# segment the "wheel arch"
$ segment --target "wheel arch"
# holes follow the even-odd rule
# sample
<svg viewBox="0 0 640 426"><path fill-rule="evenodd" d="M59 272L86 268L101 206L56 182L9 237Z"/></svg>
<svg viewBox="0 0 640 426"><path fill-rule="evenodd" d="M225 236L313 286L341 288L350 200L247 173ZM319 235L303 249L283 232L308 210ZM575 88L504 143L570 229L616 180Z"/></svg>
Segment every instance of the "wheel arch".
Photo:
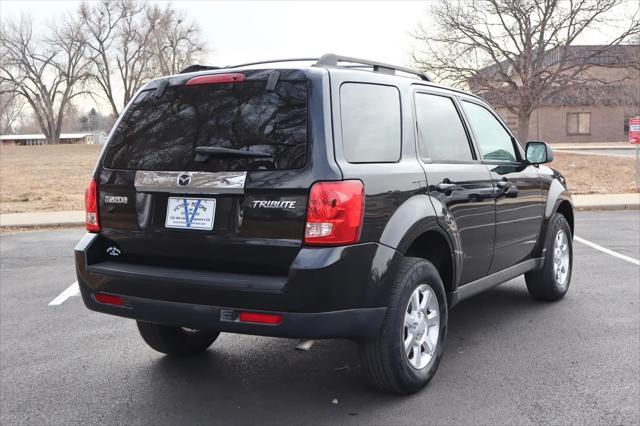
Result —
<svg viewBox="0 0 640 426"><path fill-rule="evenodd" d="M568 200L559 200L558 204L555 210L555 212L562 214L568 222L572 235L574 234L574 213L572 204Z"/></svg>
<svg viewBox="0 0 640 426"><path fill-rule="evenodd" d="M458 267L455 253L460 251L455 247L455 240L440 226L436 212L430 199L426 194L413 196L403 203L394 213L388 222L380 238L380 242L393 248L405 256L422 258L431 262L438 270L442 278L448 298L456 289Z"/></svg>
<svg viewBox="0 0 640 426"><path fill-rule="evenodd" d="M537 244L534 250L534 256L539 257L544 255L544 245L547 234L547 230L551 219L555 213L559 213L563 215L568 222L572 235L574 234L575 221L573 207L573 203L571 195L563 184L558 179L554 179L550 185L545 206L543 222L540 231Z"/></svg>
<svg viewBox="0 0 640 426"><path fill-rule="evenodd" d="M448 304L451 303L450 296L455 291L456 275L455 260L450 240L441 229L433 228L420 234L410 242L402 252L406 257L416 257L424 259L433 264L438 271L442 280L448 299Z"/></svg>

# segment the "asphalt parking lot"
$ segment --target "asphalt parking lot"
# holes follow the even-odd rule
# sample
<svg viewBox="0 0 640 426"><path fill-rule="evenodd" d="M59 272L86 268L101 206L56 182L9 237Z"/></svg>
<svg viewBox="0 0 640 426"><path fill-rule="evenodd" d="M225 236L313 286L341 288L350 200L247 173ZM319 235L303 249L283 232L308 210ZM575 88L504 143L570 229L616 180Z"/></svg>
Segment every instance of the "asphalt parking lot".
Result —
<svg viewBox="0 0 640 426"><path fill-rule="evenodd" d="M335 340L319 341L310 352L294 351L295 341L223 334L204 355L182 360L165 357L145 346L132 321L89 312L76 295L55 306L48 305L75 280L72 249L84 230L76 229L3 234L1 238L0 331L0 423L4 425L27 424L286 424L639 424L640 416L640 267L632 261L640 257L640 211L635 211L577 212L576 234L582 239L618 253L623 257L604 252L582 242L575 242L574 274L568 295L559 303L541 303L530 300L522 277L464 302L452 310L444 358L436 377L424 391L409 397L392 396L372 391L362 381L355 343Z"/></svg>

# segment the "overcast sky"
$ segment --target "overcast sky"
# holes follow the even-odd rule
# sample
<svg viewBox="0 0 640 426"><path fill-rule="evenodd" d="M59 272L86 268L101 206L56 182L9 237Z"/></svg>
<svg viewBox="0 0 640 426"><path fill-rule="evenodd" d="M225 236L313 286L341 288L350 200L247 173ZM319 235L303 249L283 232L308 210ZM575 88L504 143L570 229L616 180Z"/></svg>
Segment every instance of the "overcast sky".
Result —
<svg viewBox="0 0 640 426"><path fill-rule="evenodd" d="M186 10L189 16L199 22L212 52L208 62L215 65L226 65L264 59L318 56L328 52L373 59L408 66L408 56L412 46L409 34L420 21L428 24L429 1L418 1L210 1L172 1L175 6ZM36 21L36 29L46 30L46 24L67 12L72 12L78 7L79 1L36 1L0 0L0 18L11 19L23 13L30 13ZM608 34L598 31L593 31L582 38L581 43L595 44L605 42ZM638 10L640 0L627 0L624 7Z"/></svg>
<svg viewBox="0 0 640 426"><path fill-rule="evenodd" d="M260 1L254 2L234 1L173 1L175 6L186 10L190 17L198 21L213 51L211 62L219 65L230 64L261 59L315 56L330 52L353 56L366 57L382 61L406 64L411 41L408 32L412 30L420 18L427 15L428 1L383 1L365 2L361 1L285 2ZM42 25L67 11L74 11L79 1L27 1L1 0L0 13L5 17L19 16L20 12L28 12Z"/></svg>

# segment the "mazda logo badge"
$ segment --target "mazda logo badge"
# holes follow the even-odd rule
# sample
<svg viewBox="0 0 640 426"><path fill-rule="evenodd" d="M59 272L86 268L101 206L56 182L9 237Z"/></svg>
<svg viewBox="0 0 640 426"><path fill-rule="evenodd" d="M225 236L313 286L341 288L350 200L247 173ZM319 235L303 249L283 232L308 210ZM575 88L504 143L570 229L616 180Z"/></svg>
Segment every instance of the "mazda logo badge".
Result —
<svg viewBox="0 0 640 426"><path fill-rule="evenodd" d="M177 181L178 186L184 187L189 186L192 180L192 176L191 173L185 172L186 173L182 173L178 176Z"/></svg>

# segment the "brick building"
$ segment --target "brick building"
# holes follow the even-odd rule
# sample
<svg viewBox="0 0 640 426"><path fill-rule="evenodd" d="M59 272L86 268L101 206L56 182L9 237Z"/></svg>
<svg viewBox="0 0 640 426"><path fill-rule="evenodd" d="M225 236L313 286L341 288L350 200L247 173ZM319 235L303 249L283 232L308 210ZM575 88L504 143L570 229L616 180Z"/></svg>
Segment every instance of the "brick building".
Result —
<svg viewBox="0 0 640 426"><path fill-rule="evenodd" d="M583 142L619 142L628 140L628 117L640 116L640 47L636 45L620 45L603 50L603 46L570 46L572 58L592 64L585 72L585 76L598 80L598 84L593 86L585 85L575 90L561 92L545 98L532 113L529 125L529 140L541 140L552 143ZM517 132L518 122L516 114L500 106L500 98L505 97L506 89L497 89L493 91L474 90L480 95L484 97L495 106L498 112L513 130ZM549 51L546 60L554 61L554 51ZM490 73L495 66L490 66L481 71ZM470 81L471 90L474 83Z"/></svg>

